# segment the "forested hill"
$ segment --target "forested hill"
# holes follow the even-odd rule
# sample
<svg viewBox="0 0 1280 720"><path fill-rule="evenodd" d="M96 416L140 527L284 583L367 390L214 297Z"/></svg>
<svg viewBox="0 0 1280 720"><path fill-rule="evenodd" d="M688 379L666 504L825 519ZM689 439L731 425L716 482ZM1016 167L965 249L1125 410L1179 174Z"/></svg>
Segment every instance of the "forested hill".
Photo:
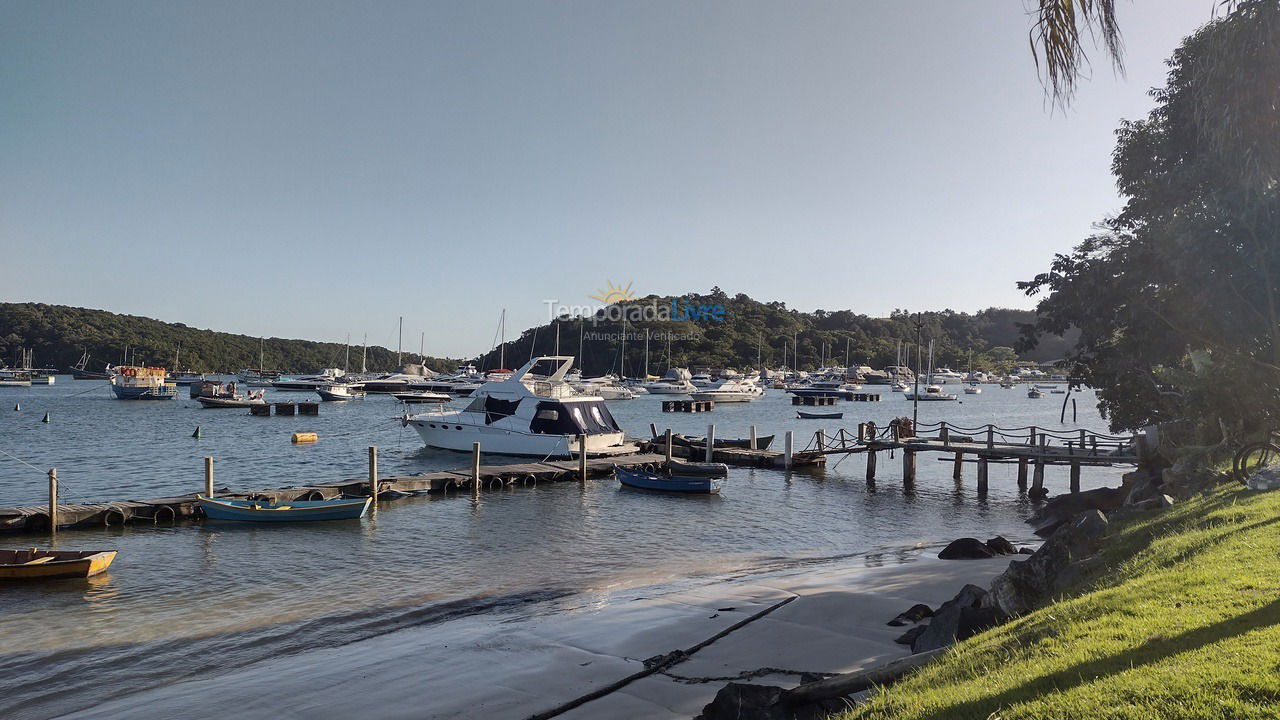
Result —
<svg viewBox="0 0 1280 720"><path fill-rule="evenodd" d="M805 313L787 308L784 302L759 302L742 294L730 296L714 288L709 295L688 294L677 298L652 296L633 300L622 307L670 307L674 299L677 308L723 306L721 319L628 321L626 337L626 374L639 376L644 370L646 335L649 343L649 371L658 375L669 365L667 339L671 337L670 364L699 368L755 368L758 349L762 364L771 368L795 365L793 340L799 347L798 367L809 371L819 366L825 343L828 364L844 364L847 346L849 363L883 367L894 363L900 340L905 350L915 340L914 313L895 311L889 318L875 318L845 310ZM1044 362L1063 358L1074 344L1074 332L1064 337L1043 337L1035 350L1019 355L1014 351L1020 336L1019 325L1034 322L1033 311L993 308L970 314L947 310L921 313L923 344L935 340L935 365L965 370L972 349L975 369L1006 369L1018 360ZM561 354L578 355L581 341L583 369L589 375L618 371L622 322L604 319L602 312L593 319L563 319L527 331L504 347L506 366L516 368L534 354L553 354L558 330ZM483 368L498 367L500 355L496 349L480 358ZM907 364L915 366L913 349Z"/></svg>
<svg viewBox="0 0 1280 720"><path fill-rule="evenodd" d="M172 367L176 349L181 345L180 366L203 372L226 372L258 365L260 343L257 337L199 329L139 316L122 315L100 310L31 303L0 303L0 365L16 363L23 348L32 350L37 367L70 368L86 350L91 357L89 368L100 370L105 362L120 363L127 346L138 363ZM325 367L342 367L346 345L290 339L268 338L262 343L265 368L291 372L313 372ZM396 367L396 352L372 345L367 352L367 367L372 371L390 371ZM457 361L427 357L426 364L436 370L453 369ZM352 370L359 370L360 347L351 349ZM417 356L405 353L404 362L417 362Z"/></svg>

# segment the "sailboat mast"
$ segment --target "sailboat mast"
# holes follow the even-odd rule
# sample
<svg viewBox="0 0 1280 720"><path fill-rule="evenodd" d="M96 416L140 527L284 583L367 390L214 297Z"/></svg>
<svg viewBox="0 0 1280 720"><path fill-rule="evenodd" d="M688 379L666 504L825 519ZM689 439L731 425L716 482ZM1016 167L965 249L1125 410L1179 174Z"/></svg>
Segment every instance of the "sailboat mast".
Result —
<svg viewBox="0 0 1280 720"><path fill-rule="evenodd" d="M425 331L420 332L420 364L425 365Z"/></svg>
<svg viewBox="0 0 1280 720"><path fill-rule="evenodd" d="M500 317L500 369L505 369L505 308L503 308Z"/></svg>
<svg viewBox="0 0 1280 720"><path fill-rule="evenodd" d="M365 333L363 337L362 344L361 367L361 373L367 373L366 361L367 359L367 333Z"/></svg>
<svg viewBox="0 0 1280 720"><path fill-rule="evenodd" d="M626 325L626 318L624 314L622 321L622 329L620 353L619 363L620 379L625 379L625 342L627 330Z"/></svg>
<svg viewBox="0 0 1280 720"><path fill-rule="evenodd" d="M403 316L399 316L399 328L397 350L397 368L401 365L403 326Z"/></svg>
<svg viewBox="0 0 1280 720"><path fill-rule="evenodd" d="M560 355L560 328L559 323L552 322L555 324L555 355L558 356Z"/></svg>
<svg viewBox="0 0 1280 720"><path fill-rule="evenodd" d="M581 375L585 375L585 370L584 347L583 343L585 326L585 319L579 319L580 336L579 341L578 355L577 359L579 367L579 372Z"/></svg>
<svg viewBox="0 0 1280 720"><path fill-rule="evenodd" d="M647 381L649 374L649 355L650 329L646 327L644 363L644 376Z"/></svg>
<svg viewBox="0 0 1280 720"><path fill-rule="evenodd" d="M343 369L345 373L349 368L350 342L350 334L348 333L346 337L346 342L344 354L344 364Z"/></svg>

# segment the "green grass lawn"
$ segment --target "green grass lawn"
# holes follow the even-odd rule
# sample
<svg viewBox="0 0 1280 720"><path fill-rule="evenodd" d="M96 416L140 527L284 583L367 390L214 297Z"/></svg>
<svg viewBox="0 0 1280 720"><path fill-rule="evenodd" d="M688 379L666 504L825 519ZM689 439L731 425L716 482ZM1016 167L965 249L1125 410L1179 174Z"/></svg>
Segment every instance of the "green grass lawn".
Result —
<svg viewBox="0 0 1280 720"><path fill-rule="evenodd" d="M841 717L845 718L998 719L1029 718L1280 718L1280 492L1252 492L1234 484L1164 511L1114 520L1098 572L1082 581L1065 599L956 645L946 656Z"/></svg>

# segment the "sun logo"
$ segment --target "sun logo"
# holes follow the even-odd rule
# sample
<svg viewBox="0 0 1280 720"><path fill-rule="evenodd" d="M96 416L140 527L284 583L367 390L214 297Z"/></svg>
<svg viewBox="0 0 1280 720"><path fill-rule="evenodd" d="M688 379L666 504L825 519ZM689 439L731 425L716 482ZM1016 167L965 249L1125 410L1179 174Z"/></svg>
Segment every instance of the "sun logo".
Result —
<svg viewBox="0 0 1280 720"><path fill-rule="evenodd" d="M597 291L599 295L589 296L593 299L608 305L632 300L636 298L632 294L632 283L628 283L624 286L615 287L610 279L607 283L607 289Z"/></svg>

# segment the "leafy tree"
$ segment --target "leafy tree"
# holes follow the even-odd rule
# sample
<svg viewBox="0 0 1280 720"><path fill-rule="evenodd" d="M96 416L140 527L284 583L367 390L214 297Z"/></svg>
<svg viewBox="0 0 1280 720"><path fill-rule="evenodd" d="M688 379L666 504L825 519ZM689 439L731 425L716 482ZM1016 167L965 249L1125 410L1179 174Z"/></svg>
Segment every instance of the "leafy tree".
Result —
<svg viewBox="0 0 1280 720"><path fill-rule="evenodd" d="M1116 429L1132 429L1152 422L1187 417L1199 418L1211 433L1224 429L1235 432L1277 423L1280 402L1280 139L1280 6L1273 0L1247 0L1187 38L1172 56L1166 87L1152 91L1157 105L1145 119L1121 124L1112 167L1126 201L1123 210L1067 255L1056 256L1049 271L1019 285L1030 294L1044 293L1035 327L1027 329L1028 341L1076 327L1082 335L1072 356L1074 378L1099 389L1102 408Z"/></svg>

